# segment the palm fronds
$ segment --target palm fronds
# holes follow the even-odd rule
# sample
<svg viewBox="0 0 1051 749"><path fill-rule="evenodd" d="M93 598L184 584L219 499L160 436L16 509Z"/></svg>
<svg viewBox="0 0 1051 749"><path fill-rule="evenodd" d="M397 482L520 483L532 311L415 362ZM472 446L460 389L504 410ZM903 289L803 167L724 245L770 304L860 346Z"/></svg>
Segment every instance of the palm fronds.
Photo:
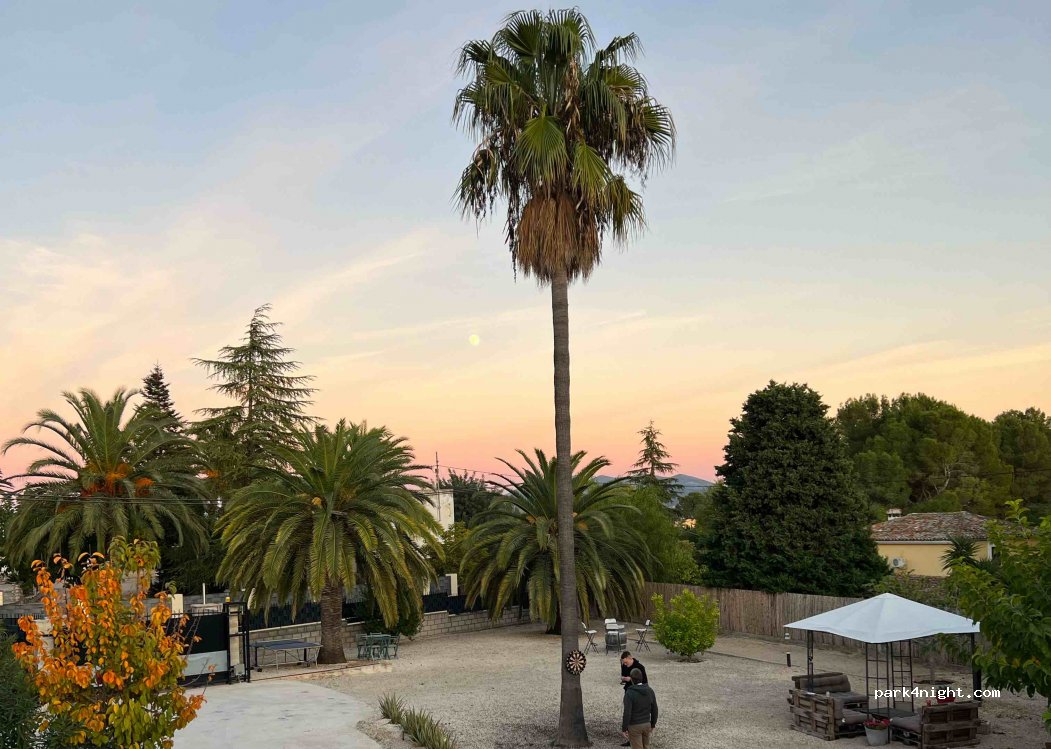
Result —
<svg viewBox="0 0 1051 749"><path fill-rule="evenodd" d="M193 444L177 433L177 424L149 409L134 409L128 405L137 392L119 389L107 401L88 388L66 393L62 395L76 416L71 420L50 409L42 409L21 435L4 444L4 452L16 447L30 447L42 454L17 478L29 480L20 495L23 500L9 530L8 547L15 561L22 564L35 557L48 558L53 552L75 557L79 552L106 549L114 536L162 539L165 525L174 527L177 543L189 542L198 550L207 547L206 529L199 515L190 511L184 499L201 497L202 486L195 476Z"/></svg>
<svg viewBox="0 0 1051 749"><path fill-rule="evenodd" d="M666 166L675 151L675 126L669 110L651 97L646 80L632 64L642 49L636 34L615 37L607 46L598 47L586 18L577 10L522 11L509 15L491 40L468 41L461 49L457 72L468 80L455 98L453 120L478 140L474 156L463 172L455 196L464 214L482 219L492 211L498 197L507 201L506 233L514 264L546 284L558 268L566 271L570 279L587 277L600 262L603 237L622 243L644 224L641 196L627 185L626 176L643 182L651 171Z"/></svg>
<svg viewBox="0 0 1051 749"><path fill-rule="evenodd" d="M503 492L477 520L468 541L461 570L465 576L465 589L470 603L481 599L495 619L514 599L528 596L531 615L554 629L558 621L558 530L555 482L555 462L538 449L532 457L521 450L522 468L502 460L512 473L497 482ZM593 601L603 613L628 616L641 610L644 578L652 563L651 554L632 524L639 511L624 496L624 479L601 484L593 479L610 462L600 457L583 464L585 454L579 451L573 458L574 529L578 595L582 612L588 612Z"/></svg>

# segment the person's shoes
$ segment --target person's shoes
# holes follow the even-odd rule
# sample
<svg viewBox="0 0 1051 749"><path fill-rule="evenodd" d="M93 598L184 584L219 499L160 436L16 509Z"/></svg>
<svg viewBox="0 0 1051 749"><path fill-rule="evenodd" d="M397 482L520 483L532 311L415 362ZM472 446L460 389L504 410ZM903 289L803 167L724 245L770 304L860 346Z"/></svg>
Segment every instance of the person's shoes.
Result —
<svg viewBox="0 0 1051 749"><path fill-rule="evenodd" d="M624 747L630 747L631 745L630 741L626 741L619 746Z"/></svg>

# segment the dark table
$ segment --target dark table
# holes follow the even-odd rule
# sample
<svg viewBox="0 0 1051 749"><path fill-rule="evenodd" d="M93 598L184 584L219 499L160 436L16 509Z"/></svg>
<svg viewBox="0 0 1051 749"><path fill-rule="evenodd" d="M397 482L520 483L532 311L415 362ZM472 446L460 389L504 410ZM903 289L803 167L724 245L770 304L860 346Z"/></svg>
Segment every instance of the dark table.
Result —
<svg viewBox="0 0 1051 749"><path fill-rule="evenodd" d="M311 663L308 653L312 648L314 652L313 660L316 665L318 655L321 645L316 643L300 640L279 640L266 642L253 643L255 668L257 671L261 670L259 663L259 649L283 653L303 651L302 663L307 664ZM275 665L279 665L275 659ZM287 662L286 658L283 662Z"/></svg>

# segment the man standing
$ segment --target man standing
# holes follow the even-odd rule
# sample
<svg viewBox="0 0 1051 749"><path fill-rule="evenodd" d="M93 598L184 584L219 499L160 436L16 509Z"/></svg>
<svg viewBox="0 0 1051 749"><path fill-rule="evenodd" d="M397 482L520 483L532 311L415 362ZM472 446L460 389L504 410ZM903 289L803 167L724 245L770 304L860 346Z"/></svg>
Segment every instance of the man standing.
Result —
<svg viewBox="0 0 1051 749"><path fill-rule="evenodd" d="M623 736L628 739L632 749L649 749L651 733L657 723L658 711L656 698L648 684L642 683L643 675L641 669L632 669L630 673L631 685L625 690L622 729Z"/></svg>
<svg viewBox="0 0 1051 749"><path fill-rule="evenodd" d="M625 689L629 688L632 682L631 677L631 673L632 669L638 669L641 673L641 684L648 684L648 680L645 668L641 662L634 658L629 651L624 651L621 655L621 679Z"/></svg>

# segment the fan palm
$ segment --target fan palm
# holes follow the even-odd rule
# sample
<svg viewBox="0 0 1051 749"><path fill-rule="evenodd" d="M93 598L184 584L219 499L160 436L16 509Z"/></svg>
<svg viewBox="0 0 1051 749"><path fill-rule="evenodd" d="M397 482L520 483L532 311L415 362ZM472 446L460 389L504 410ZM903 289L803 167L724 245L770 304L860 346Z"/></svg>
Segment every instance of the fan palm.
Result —
<svg viewBox="0 0 1051 749"><path fill-rule="evenodd" d="M265 468L265 477L237 492L219 524L227 552L218 574L234 587L250 591L253 605L266 608L274 596L298 609L307 598L321 599L321 663L344 662L341 632L343 591L359 584L367 585L386 624L393 625L398 619L398 590L422 606L422 587L434 574L425 556L425 549L436 547L439 527L425 506L426 499L418 492L428 484L412 472L423 468L413 464L413 453L403 439L392 437L388 430L340 422L333 428L296 429L290 445L273 447L273 456L283 469Z"/></svg>
<svg viewBox="0 0 1051 749"><path fill-rule="evenodd" d="M536 450L534 459L519 451L526 467L520 468L503 461L514 473L514 478L501 476L501 487L505 494L496 499L489 510L481 514L469 537L462 565L470 604L481 597L495 619L519 592L528 596L531 616L544 622L552 633L566 622L560 617L558 519L556 492L557 461ZM576 590L580 611L589 612L593 602L603 614L629 616L641 611L643 583L652 557L631 521L640 511L626 500L622 479L603 484L593 481L596 474L610 463L603 458L596 458L581 467L585 456L581 451L572 457L573 483Z"/></svg>
<svg viewBox="0 0 1051 749"><path fill-rule="evenodd" d="M119 389L106 402L90 389L80 389L77 394L66 392L62 395L77 417L72 421L49 409L43 409L23 431L49 432L57 441L40 436L20 436L3 445L4 453L16 446L33 447L44 454L30 464L26 472L12 477L29 480L19 496L20 505L8 531L8 550L16 564L38 557L46 558L55 552L74 556L83 551L105 550L113 536L162 540L167 526L174 531L179 545L185 542L202 551L207 545L207 534L200 516L189 510L187 499L200 496L200 485L195 476L189 441L170 431L171 423L146 409L129 409L129 402L138 392Z"/></svg>
<svg viewBox="0 0 1051 749"><path fill-rule="evenodd" d="M650 96L645 79L631 64L641 48L636 34L616 37L605 47L597 47L586 17L574 10L522 11L510 15L491 40L470 41L461 49L458 72L469 80L457 94L453 117L478 141L473 157L461 176L456 196L463 212L480 220L490 214L498 198L507 201L505 231L514 267L551 288L554 355L554 391L558 502L561 527L568 528L572 522L568 293L569 282L587 278L599 264L604 238L623 243L644 224L641 196L628 185L629 176L643 181L651 169L667 164L673 152L675 132L670 112ZM562 643L563 657L577 648L578 638L573 544L575 535L567 532L560 539L560 607L563 614ZM556 744L564 747L588 745L579 676L562 669L560 717Z"/></svg>

